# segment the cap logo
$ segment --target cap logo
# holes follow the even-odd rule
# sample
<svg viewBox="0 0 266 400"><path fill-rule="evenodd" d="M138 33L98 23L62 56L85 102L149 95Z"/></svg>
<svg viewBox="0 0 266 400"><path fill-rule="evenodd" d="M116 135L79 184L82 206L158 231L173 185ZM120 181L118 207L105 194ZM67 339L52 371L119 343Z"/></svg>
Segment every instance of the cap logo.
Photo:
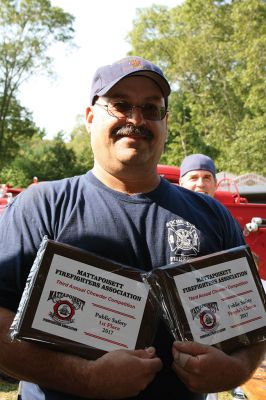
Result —
<svg viewBox="0 0 266 400"><path fill-rule="evenodd" d="M137 68L142 66L142 64L140 60L134 59L131 61L130 60L130 65L131 63L132 67Z"/></svg>
<svg viewBox="0 0 266 400"><path fill-rule="evenodd" d="M121 64L122 70L124 73L128 73L133 70L141 69L148 69L143 64L142 60L136 59L138 58L132 59L123 58L117 62L117 64Z"/></svg>

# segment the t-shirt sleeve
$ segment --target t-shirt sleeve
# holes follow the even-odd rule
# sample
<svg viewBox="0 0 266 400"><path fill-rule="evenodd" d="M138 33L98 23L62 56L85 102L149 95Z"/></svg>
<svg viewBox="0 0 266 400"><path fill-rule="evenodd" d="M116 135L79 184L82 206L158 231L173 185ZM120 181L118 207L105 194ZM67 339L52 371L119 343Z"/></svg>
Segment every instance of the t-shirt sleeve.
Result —
<svg viewBox="0 0 266 400"><path fill-rule="evenodd" d="M245 244L244 236L240 225L232 215L228 209L223 205L216 200L213 199L217 207L217 213L218 211L222 227L223 239L224 243L223 245L224 249L228 249L240 246Z"/></svg>
<svg viewBox="0 0 266 400"><path fill-rule="evenodd" d="M29 271L32 265L42 238L45 234L49 234L46 223L41 216L36 219L36 196L32 193L25 192L16 197L5 210L3 214L0 218L0 305L10 309L16 311L24 288Z"/></svg>

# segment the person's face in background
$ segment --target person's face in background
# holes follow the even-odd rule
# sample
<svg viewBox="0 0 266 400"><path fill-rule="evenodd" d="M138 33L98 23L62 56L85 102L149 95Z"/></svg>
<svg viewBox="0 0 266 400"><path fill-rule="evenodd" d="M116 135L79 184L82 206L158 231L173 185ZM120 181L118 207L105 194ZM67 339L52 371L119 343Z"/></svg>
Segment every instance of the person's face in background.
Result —
<svg viewBox="0 0 266 400"><path fill-rule="evenodd" d="M183 187L193 191L198 192L209 195L209 196L214 197L214 194L217 188L217 181L215 177L213 176L211 172L203 170L196 170L194 171L190 171L180 178L179 184Z"/></svg>

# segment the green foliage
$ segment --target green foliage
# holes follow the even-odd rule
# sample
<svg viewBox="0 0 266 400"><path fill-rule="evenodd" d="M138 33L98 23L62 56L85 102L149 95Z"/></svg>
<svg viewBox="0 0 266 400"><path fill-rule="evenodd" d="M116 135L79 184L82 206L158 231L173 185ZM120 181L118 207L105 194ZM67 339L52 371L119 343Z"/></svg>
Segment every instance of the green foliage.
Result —
<svg viewBox="0 0 266 400"><path fill-rule="evenodd" d="M10 160L14 159L18 153L22 143L27 144L34 135L42 137L44 133L39 130L36 126L32 119L32 115L26 108L21 106L15 98L12 98L10 102L8 118L6 120L5 135L5 139L2 143L0 163L0 167L3 168L4 165L10 164ZM1 103L1 97L0 100Z"/></svg>
<svg viewBox="0 0 266 400"><path fill-rule="evenodd" d="M132 46L131 53L151 59L165 71L173 89L169 104L169 136L160 162L178 166L185 155L197 152L208 154L215 160L218 169L238 173L255 172L266 176L265 156L266 118L266 2L261 0L218 1L210 0L187 0L181 5L171 9L158 5L143 9L138 9L133 29L127 37ZM86 172L94 163L88 135L82 117L78 117L77 124L70 135L68 143L61 132L52 140L44 140L44 134L34 124L31 113L16 101L16 93L22 81L33 73L49 69L50 61L47 51L53 43L71 41L73 34L73 17L59 8L52 7L49 0L0 0L0 153L1 181L17 186L27 186L35 175L41 180L58 179Z"/></svg>
<svg viewBox="0 0 266 400"><path fill-rule="evenodd" d="M49 0L0 0L0 152L7 149L9 145L10 132L13 128L14 119L11 118L13 113L12 108L16 94L22 82L34 73L36 74L43 70L48 71L51 60L48 55L48 51L52 44L69 42L73 36L73 16L57 7L52 7ZM24 131L15 125L16 134L19 130L21 136Z"/></svg>
<svg viewBox="0 0 266 400"><path fill-rule="evenodd" d="M162 161L171 164L179 164L184 155L194 152L204 152L215 159L218 169L229 170L236 173L255 172L266 175L265 159L266 155L265 141L266 131L266 23L266 3L262 0L218 1L208 0L187 0L180 6L170 9L159 6L139 10L133 28L128 37L132 47L131 54L136 54L152 60L162 67L171 83L174 91L170 99L169 138Z"/></svg>
<svg viewBox="0 0 266 400"><path fill-rule="evenodd" d="M44 139L43 135L38 132L34 134L31 138L20 142L15 157L9 159L1 170L0 175L0 183L8 183L12 186L17 187L26 187L31 183L34 176L37 176L39 181L46 181L60 179L85 173L93 166L93 157L88 134L81 116L78 116L76 125L71 134L71 140L67 141L62 132L59 132L55 138L51 140Z"/></svg>
<svg viewBox="0 0 266 400"><path fill-rule="evenodd" d="M11 164L11 165L4 167L0 172L0 183L3 183L8 184L12 187L24 187L28 186L31 181L27 175L22 169Z"/></svg>
<svg viewBox="0 0 266 400"><path fill-rule="evenodd" d="M67 144L67 148L72 149L75 155L76 159L76 163L75 167L76 171L76 174L82 174L86 172L92 168L94 162L92 150L90 144L89 135L86 129L84 121L82 116L77 116L77 122L71 134L71 141Z"/></svg>
<svg viewBox="0 0 266 400"><path fill-rule="evenodd" d="M0 177L0 181L3 183L8 183L12 186L18 187L26 187L31 183L34 176L38 177L39 181L54 180L72 176L77 174L80 172L77 166L77 160L74 151L66 144L63 134L59 133L53 140L47 140L37 135L32 138L31 141L20 145L19 152L15 158L1 170Z"/></svg>
<svg viewBox="0 0 266 400"><path fill-rule="evenodd" d="M75 174L76 157L72 150L67 148L63 135L60 133L52 140L47 140L36 137L29 145L21 146L20 153L16 158L12 164L25 173L28 178L28 184L32 181L33 176L38 176L39 181L60 179L71 176Z"/></svg>
<svg viewBox="0 0 266 400"><path fill-rule="evenodd" d="M169 107L171 111L169 114L169 120L168 139L166 144L165 151L161 158L160 162L163 163L173 165L179 165L185 156L192 153L197 149L197 152L210 155L214 159L216 158L219 152L216 148L204 142L203 137L195 127L191 117L191 111L188 102L186 98L186 94L179 90L180 91L173 92L170 101Z"/></svg>

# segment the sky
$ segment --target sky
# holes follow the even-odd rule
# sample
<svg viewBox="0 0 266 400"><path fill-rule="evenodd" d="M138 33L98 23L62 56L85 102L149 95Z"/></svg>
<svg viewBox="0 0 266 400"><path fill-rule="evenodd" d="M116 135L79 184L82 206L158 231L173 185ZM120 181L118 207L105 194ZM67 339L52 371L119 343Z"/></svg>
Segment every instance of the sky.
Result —
<svg viewBox="0 0 266 400"><path fill-rule="evenodd" d="M19 97L22 105L31 111L33 115L33 119L39 128L46 130L47 138L51 138L60 131L69 134L75 125L77 115L84 115L87 104L92 77L96 69L100 66L111 63L124 57L130 49L130 45L126 42L126 36L133 26L133 21L136 16L136 9L150 7L154 4L164 5L171 8L179 4L181 0L71 0L51 0L51 4L60 7L75 16L74 27L76 31L74 41L78 47L70 52L63 45L57 46L50 53L54 57L53 68L56 78L51 79L44 75L31 77L28 81L21 86Z"/></svg>

